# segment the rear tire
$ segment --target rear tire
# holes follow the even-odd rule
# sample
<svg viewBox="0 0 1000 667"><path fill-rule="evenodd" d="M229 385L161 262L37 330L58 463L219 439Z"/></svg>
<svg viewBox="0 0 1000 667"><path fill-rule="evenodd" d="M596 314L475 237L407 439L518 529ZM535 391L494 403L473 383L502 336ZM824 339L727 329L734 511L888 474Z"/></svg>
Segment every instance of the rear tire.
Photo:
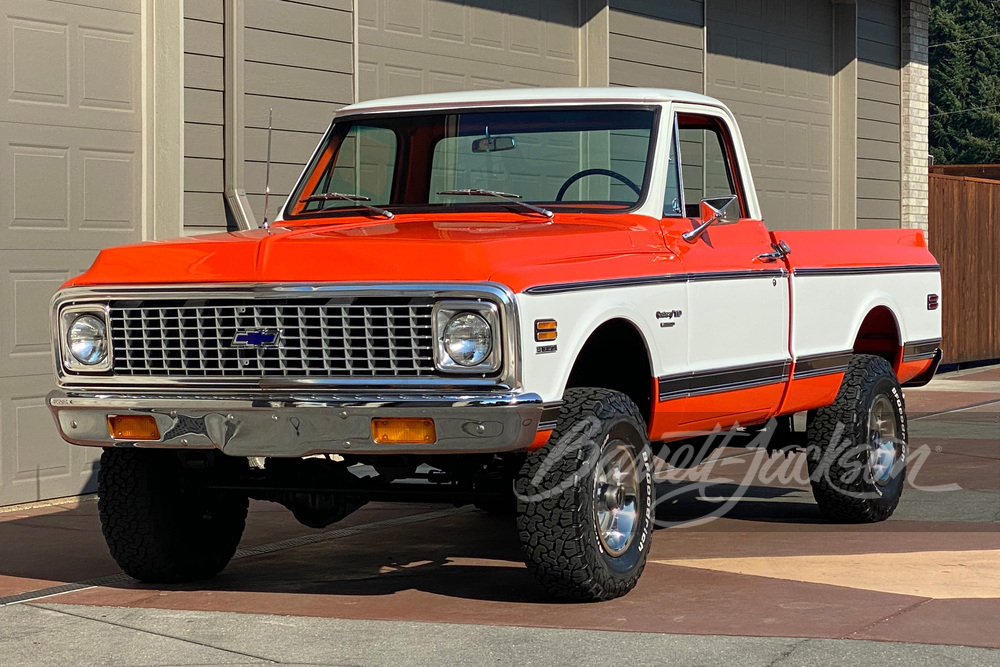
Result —
<svg viewBox="0 0 1000 667"><path fill-rule="evenodd" d="M193 483L174 452L136 449L106 449L101 458L98 485L98 505L103 533L113 558L126 574L141 581L151 583L177 583L209 578L223 570L234 554L243 532L248 509L248 500L246 494L202 489Z"/></svg>
<svg viewBox="0 0 1000 667"><path fill-rule="evenodd" d="M845 523L868 523L881 521L890 517L899 503L905 480L907 449L907 423L902 389L889 363L883 358L870 355L855 355L851 360L835 402L829 406L817 410L808 427L807 459L813 492L822 514L833 521Z"/></svg>
<svg viewBox="0 0 1000 667"><path fill-rule="evenodd" d="M650 548L655 500L651 463L652 459L644 420L634 402L623 393L599 388L573 388L566 391L557 426L548 444L528 454L515 483L517 499L517 524L527 568L550 594L561 599L585 601L609 600L626 594L636 585L645 565Z"/></svg>

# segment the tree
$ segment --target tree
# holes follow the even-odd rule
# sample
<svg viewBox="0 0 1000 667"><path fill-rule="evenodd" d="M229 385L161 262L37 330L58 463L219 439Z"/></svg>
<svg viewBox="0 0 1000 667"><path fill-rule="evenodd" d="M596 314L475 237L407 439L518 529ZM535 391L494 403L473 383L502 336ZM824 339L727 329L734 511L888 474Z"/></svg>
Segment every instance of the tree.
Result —
<svg viewBox="0 0 1000 667"><path fill-rule="evenodd" d="M1000 0L932 0L930 19L930 150L937 164L1000 164Z"/></svg>

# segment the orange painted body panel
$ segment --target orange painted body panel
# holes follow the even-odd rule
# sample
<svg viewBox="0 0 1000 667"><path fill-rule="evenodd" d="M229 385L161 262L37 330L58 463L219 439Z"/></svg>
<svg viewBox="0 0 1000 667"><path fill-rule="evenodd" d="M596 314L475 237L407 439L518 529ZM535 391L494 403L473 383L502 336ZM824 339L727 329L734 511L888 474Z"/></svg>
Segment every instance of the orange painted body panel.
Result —
<svg viewBox="0 0 1000 667"><path fill-rule="evenodd" d="M839 268L906 265L935 265L936 261L930 253L923 232L919 230L895 229L859 230L781 231L770 232L773 238L787 242L793 252L787 257L792 268Z"/></svg>
<svg viewBox="0 0 1000 667"><path fill-rule="evenodd" d="M468 215L399 215L392 221L359 217L341 218L267 231L259 230L151 242L102 250L91 269L68 283L72 285L257 282L416 282L499 281L518 292L535 284L663 274L680 270L665 250L657 221L634 215L560 214L556 223L508 213L483 213L470 220Z"/></svg>
<svg viewBox="0 0 1000 667"><path fill-rule="evenodd" d="M532 285L667 274L682 271L678 258L683 257L686 271L708 271L747 265L746 246L715 243L715 252L704 253L679 237L693 225L687 218L660 222L639 215L558 213L553 223L516 214L483 212L470 219L470 214L401 214L391 221L362 217L342 217L278 227L271 233L257 230L142 243L103 250L89 270L66 285L258 282L322 282L499 281L518 292ZM935 264L919 231L901 230L779 232L773 235L793 245L792 267L885 266L904 264ZM759 238L765 231L761 222L746 220L736 228L711 230L719 237Z"/></svg>
<svg viewBox="0 0 1000 667"><path fill-rule="evenodd" d="M844 373L834 373L802 379L793 379L789 384L779 410L777 414L788 414L813 409L827 405L834 401L844 377Z"/></svg>
<svg viewBox="0 0 1000 667"><path fill-rule="evenodd" d="M737 423L746 425L762 423L773 416L784 389L783 382L765 386L682 398L656 403L649 430L650 439L656 441L670 441L697 431L710 431L717 427L725 429Z"/></svg>
<svg viewBox="0 0 1000 667"><path fill-rule="evenodd" d="M662 220L661 225L667 240L680 256L688 272L766 269L780 268L781 264L765 264L754 260L757 254L771 251L769 232L761 221L744 219L735 224L720 224L709 228L698 243L687 243L680 236L695 227L699 221L686 218Z"/></svg>
<svg viewBox="0 0 1000 667"><path fill-rule="evenodd" d="M901 384L913 379L929 369L934 360L930 359L923 359L914 361L902 362L898 365L897 376Z"/></svg>

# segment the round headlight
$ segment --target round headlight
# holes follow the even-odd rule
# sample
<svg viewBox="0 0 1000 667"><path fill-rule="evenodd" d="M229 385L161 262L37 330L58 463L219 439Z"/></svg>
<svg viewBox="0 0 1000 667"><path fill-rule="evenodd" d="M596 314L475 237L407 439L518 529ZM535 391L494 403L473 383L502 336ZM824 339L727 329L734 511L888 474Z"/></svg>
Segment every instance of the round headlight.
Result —
<svg viewBox="0 0 1000 667"><path fill-rule="evenodd" d="M486 319L476 313L466 312L453 316L446 325L442 334L442 339L445 350L452 360L461 365L469 367L476 366L484 362L489 356L492 350L492 331Z"/></svg>
<svg viewBox="0 0 1000 667"><path fill-rule="evenodd" d="M89 314L85 314L76 318L69 327L67 331L66 342L73 358L83 365L91 366L99 364L107 359L107 334L106 325L103 319L97 316Z"/></svg>

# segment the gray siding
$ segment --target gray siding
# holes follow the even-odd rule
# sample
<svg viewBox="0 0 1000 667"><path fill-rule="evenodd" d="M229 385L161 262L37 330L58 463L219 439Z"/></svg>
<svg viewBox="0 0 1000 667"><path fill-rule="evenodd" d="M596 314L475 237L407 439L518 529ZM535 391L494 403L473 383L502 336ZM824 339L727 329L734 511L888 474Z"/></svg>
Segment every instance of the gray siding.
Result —
<svg viewBox="0 0 1000 667"><path fill-rule="evenodd" d="M646 86L704 92L704 8L701 0L674 0L667 2L652 0L611 0L609 47L609 78L612 86Z"/></svg>
<svg viewBox="0 0 1000 667"><path fill-rule="evenodd" d="M301 0L294 2L279 0L245 0L245 185L255 216L263 216L268 108L273 109L271 188L268 216L272 221L337 109L354 101L352 0Z"/></svg>
<svg viewBox="0 0 1000 667"><path fill-rule="evenodd" d="M191 233L225 228L223 173L223 0L186 0L184 6L184 82L185 92L184 201L185 231Z"/></svg>
<svg viewBox="0 0 1000 667"><path fill-rule="evenodd" d="M857 223L859 228L898 227L900 218L900 98L900 0L860 0L858 6L858 181Z"/></svg>
<svg viewBox="0 0 1000 667"><path fill-rule="evenodd" d="M245 186L256 217L263 216L268 109L273 109L271 192L269 218L273 219L330 121L335 110L353 100L353 19L350 0L246 0L244 6ZM223 0L185 0L185 232L189 234L224 231L227 224L224 200L224 65Z"/></svg>

